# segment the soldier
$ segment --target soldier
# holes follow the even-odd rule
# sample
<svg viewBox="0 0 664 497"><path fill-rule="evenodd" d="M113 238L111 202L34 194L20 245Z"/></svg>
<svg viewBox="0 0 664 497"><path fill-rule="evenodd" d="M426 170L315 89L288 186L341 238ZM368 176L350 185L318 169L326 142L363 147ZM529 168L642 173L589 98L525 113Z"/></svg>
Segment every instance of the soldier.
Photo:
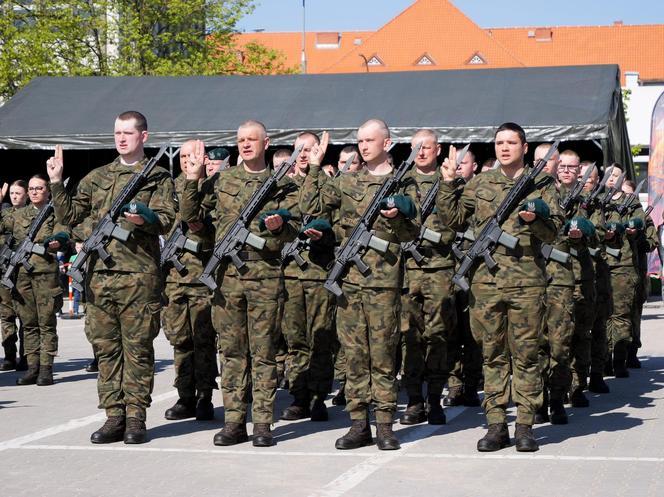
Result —
<svg viewBox="0 0 664 497"><path fill-rule="evenodd" d="M456 175L461 178L466 182L470 181L475 174L476 169L477 170L478 166L475 155L471 150L468 150L462 160L458 165L457 163Z"/></svg>
<svg viewBox="0 0 664 497"><path fill-rule="evenodd" d="M502 227L511 235L519 238L519 243L514 250L498 245L493 255L498 267L491 272L482 261L471 276L470 303L471 328L482 333L484 369L484 406L489 427L487 435L478 442L478 451L494 451L510 445L510 441L506 421L506 410L510 397L509 375L511 366L513 399L517 406L516 447L518 451L535 451L539 448L531 430L535 414L542 404L542 380L538 360L538 350L542 337L542 326L545 315L545 295L546 273L543 259L540 253L540 243L553 241L563 222L553 179L544 174L536 179L526 203L512 212ZM469 219L477 232L489 221L517 179L525 170L524 159L528 146L523 129L515 123L505 123L498 128L495 135L495 150L500 162L499 169L482 173L469 182L458 196L455 183L456 152L453 147L441 170L443 178L436 205L442 221L454 229L462 229Z"/></svg>
<svg viewBox="0 0 664 497"><path fill-rule="evenodd" d="M206 176L210 177L220 170L220 169L224 164L228 166L230 159L230 153L227 149L222 147L218 147L211 150L206 154L205 169L206 167ZM180 154L182 158L182 150Z"/></svg>
<svg viewBox="0 0 664 497"><path fill-rule="evenodd" d="M15 303L10 290L0 284L0 320L2 331L2 345L4 349L4 358L0 366L0 371L7 371L11 370L24 371L28 368L24 352L24 341L22 328L17 326L16 322L17 318ZM4 224L6 219L9 219L16 210L26 205L28 194L28 183L24 180L15 180L9 188L11 206L3 208L0 214L0 225ZM11 241L12 233L5 233L1 240L2 244L6 244ZM20 339L20 346L17 351L17 344ZM19 353L17 362L17 352Z"/></svg>
<svg viewBox="0 0 664 497"><path fill-rule="evenodd" d="M354 155L354 157L350 165L346 171L348 173L354 173L360 171L364 167L359 150L356 145L348 145L343 148L340 152L338 161L337 165L337 169L340 170L344 167L347 161L350 157Z"/></svg>
<svg viewBox="0 0 664 497"><path fill-rule="evenodd" d="M97 357L99 366L98 384L99 407L106 410L107 419L103 426L91 435L91 443L108 443L124 440L128 444L145 443L147 439L145 421L154 379L154 354L153 341L159 332L162 284L159 263L159 236L168 233L176 217L172 179L164 168L154 168L145 184L132 201L134 213L127 210L119 220L119 225L132 233L126 243L112 239L106 248L112 259L107 265L93 253L88 262L85 286L87 334ZM47 161L47 170L51 179L56 218L64 224L75 225L89 218L93 226L106 214L120 191L145 164L144 145L148 138L147 120L140 112L128 111L117 116L114 126L115 147L120 156L111 163L94 170L82 179L75 194L68 194L62 185L63 163L61 147L56 147L56 155Z"/></svg>
<svg viewBox="0 0 664 497"><path fill-rule="evenodd" d="M373 226L377 236L390 243L385 255L369 250L363 257L372 272L366 279L353 265L344 279L344 297L337 302L337 329L340 341L346 356L346 377L345 394L352 423L350 431L335 442L336 449L353 449L373 443L368 419L368 409L374 401L377 426L377 445L380 450L400 449L400 445L392 430L393 416L396 410L396 380L394 368L399 337L399 316L400 290L403 284L400 242L414 239L420 230L412 220L417 214L412 198L401 194L393 197L394 207L383 204L381 212ZM313 215L327 214L328 220L339 216L339 232L347 236L351 233L359 218L392 169L388 162L387 151L391 143L389 129L383 121L371 118L358 129L358 147L367 167L363 171L352 174L344 174L333 180L326 180L320 166L326 149L326 138L312 152L310 159L310 172L305 179L306 194L312 205L304 210ZM413 184L406 192L416 190Z"/></svg>
<svg viewBox="0 0 664 497"><path fill-rule="evenodd" d="M217 370L215 349L216 345L216 334L212 324L211 311L211 296L206 286L198 281L213 245L214 239L214 228L211 222L183 223L178 215L175 226L180 225L184 235L192 241L199 243L200 251L198 255L183 251L179 258L185 269L181 273L169 263L165 269L165 293L168 303L164 311L163 322L164 333L174 349L175 383L179 397L176 403L165 412L165 419L178 420L194 417L198 420L210 420L214 418L214 411L212 401L212 391L217 388L216 382ZM178 196L182 195L186 179L185 175L192 155L201 152L202 142L190 140L183 144L180 150L180 164L182 172L174 182L175 191ZM208 187L201 179L201 189Z"/></svg>
<svg viewBox="0 0 664 497"><path fill-rule="evenodd" d="M401 424L410 425L426 421L433 425L445 424L446 420L441 401L442 391L448 375L447 356L447 341L455 326L455 309L453 277L455 261L452 252L452 246L456 233L440 222L434 213L426 219L424 226L442 235L439 244L424 240L417 250L426 258L419 264L406 253L406 271L407 293L402 296L401 329L405 343L404 364L404 382L408 397L408 405L400 420ZM420 203L439 177L437 159L441 149L436 133L428 129L420 129L411 140L413 148L420 142L421 147L415 159L415 169L407 176L416 180ZM425 407L422 389L425 380L427 384L427 402Z"/></svg>
<svg viewBox="0 0 664 497"><path fill-rule="evenodd" d="M324 401L327 395L331 391L334 371L333 362L333 346L334 296L323 287L328 267L334 260L334 238L329 220L310 218L300 231L304 237L310 228L321 233L321 237L311 238L310 249L302 252L306 266L301 268L292 260L286 260L284 270L286 296L281 327L288 346L288 375L289 389L294 403L283 411L281 420L295 420L309 417L313 421L328 421L328 414ZM302 147L295 165L295 172L291 179L299 186L300 199L305 192L302 185L309 169L309 157L313 147L320 143L318 136L310 132L302 132L298 136L293 147Z"/></svg>
<svg viewBox="0 0 664 497"><path fill-rule="evenodd" d="M47 250L43 255L32 254L28 262L34 267L29 273L22 265L18 269L14 294L16 309L24 334L25 353L28 365L28 369L25 375L17 379L17 385L27 385L36 384L42 386L53 385L53 361L58 349L57 323L56 312L62 308L62 289L59 283L59 266L54 254L68 244L69 238L68 228L57 222L52 213L39 230L34 241L43 245ZM48 180L42 175L36 175L29 179L28 193L30 204L17 210L5 220L4 231L12 233L17 243L26 238L33 220L47 204L49 199L49 189Z"/></svg>
<svg viewBox="0 0 664 497"><path fill-rule="evenodd" d="M273 411L277 385L277 371L275 359L275 346L279 333L279 320L284 290L280 254L283 243L294 238L297 232L296 223L300 220L296 187L289 178L283 178L261 215L252 222L250 230L266 240L265 248L259 251L247 245L238 256L248 264L241 270L224 260L216 276L218 287L213 297L214 327L219 333L219 350L222 367L221 386L225 415L225 424L222 430L213 437L215 445L232 445L247 441L246 420L248 404L252 397L253 445L259 447L271 446L274 440L269 426L273 421ZM198 181L204 174L202 164L196 161L189 165L180 205L182 218L186 222L200 222L211 213L216 220L216 239L221 238L252 195L271 174L265 160L265 152L270 144L264 124L251 120L240 125L237 134L237 141L242 163L237 167L220 171L213 188L209 193L199 191Z"/></svg>

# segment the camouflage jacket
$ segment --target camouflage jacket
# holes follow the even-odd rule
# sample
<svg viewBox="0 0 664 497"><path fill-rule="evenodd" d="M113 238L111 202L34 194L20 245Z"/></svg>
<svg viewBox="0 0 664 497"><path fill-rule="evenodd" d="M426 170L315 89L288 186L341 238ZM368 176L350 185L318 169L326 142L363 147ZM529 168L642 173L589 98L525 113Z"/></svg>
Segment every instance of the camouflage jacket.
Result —
<svg viewBox="0 0 664 497"><path fill-rule="evenodd" d="M185 180L183 193L180 199L180 210L183 222L199 222L211 215L215 222L215 240L219 241L226 233L256 190L266 181L273 172L270 168L258 173L249 173L241 163L236 167L230 168L219 172L217 177L203 190L199 189L197 180ZM290 178L284 177L278 184L269 201L262 207L262 212L277 209L287 209L291 214L291 220L284 224L281 230L276 233L260 228L260 214L251 222L249 229L252 233L265 239L266 243L263 250L258 251L247 245L242 250L249 258L244 269L240 271L228 260L222 261L219 272L222 281L224 275L232 276L242 279L254 280L283 277L280 255L283 244L296 236L300 223L300 212L298 206L298 194L296 185Z"/></svg>
<svg viewBox="0 0 664 497"><path fill-rule="evenodd" d="M30 204L26 206L15 210L9 215L3 216L3 231L6 233L12 233L14 240L12 248L14 249L26 238L32 222L40 211L34 205ZM47 249L44 255L32 254L27 261L34 267L33 274L44 273L57 273L59 270L59 265L54 251ZM42 225L35 238L34 242L41 244L49 237L59 232L70 233L68 227L62 225L56 222L55 215L51 214ZM18 272L25 271L21 265ZM61 248L65 251L66 247Z"/></svg>
<svg viewBox="0 0 664 497"><path fill-rule="evenodd" d="M637 245L640 238L644 236L643 231L633 236L629 236L626 232L621 235L616 234L611 240L605 240L604 244L607 250L607 261L611 270L619 268L624 268L633 267L635 271L638 267L638 254ZM633 203L622 217L616 209L622 204L624 193L622 193L616 198L612 198L602 213L603 220L603 224L614 222L625 224L631 219L635 218L639 218L645 222L645 214L639 203Z"/></svg>
<svg viewBox="0 0 664 497"><path fill-rule="evenodd" d="M500 288L529 287L545 286L547 279L544 260L541 254L541 242L552 243L564 223L564 215L559 205L559 197L552 176L540 174L526 200L541 199L550 207L550 218L545 220L538 217L530 224L520 223L517 207L502 225L502 229L509 234L518 238L519 243L515 250L510 250L498 245L493 256L499 267L493 272L489 271L483 261L478 264L471 275L471 283L493 284ZM479 234L514 185L516 180L505 176L500 169L485 172L471 179L463 189L458 189L458 181L441 183L436 203L441 221L456 230L462 230L468 221L474 227L475 233Z"/></svg>
<svg viewBox="0 0 664 497"><path fill-rule="evenodd" d="M146 184L133 199L145 204L157 215L158 221L152 224L136 225L127 221L121 216L118 220L119 225L132 233L126 243L112 239L106 248L112 259L108 266L95 254L91 254L88 264L88 272L97 271L106 271L132 273L160 274L159 261L159 237L170 230L174 220L176 207L173 198L173 183L166 169L156 167L151 173ZM133 166L125 166L118 158L109 164L93 170L81 180L74 195L67 194L61 182L56 183L51 186L57 220L63 224L76 225L90 223L90 230L109 211L115 199L134 173L139 172L148 160L143 159Z"/></svg>
<svg viewBox="0 0 664 497"><path fill-rule="evenodd" d="M303 212L316 216L324 216L330 219L339 219L338 227L335 231L340 237L339 243L343 245L387 176L374 176L364 169L356 173L343 174L336 178L327 178L319 165L311 165L309 173L305 179L302 203ZM343 281L368 288L401 288L403 284L403 265L400 243L413 240L419 233L418 223L414 220L409 220L399 213L394 219L388 219L379 215L372 227L377 236L391 243L385 255L370 249L364 254L363 259L370 268L370 272L365 278L353 264ZM416 197L416 184L411 181L401 193Z"/></svg>
<svg viewBox="0 0 664 497"><path fill-rule="evenodd" d="M566 264L552 259L549 259L546 263L546 270L549 277L549 285L575 287L574 262L574 257L571 256ZM563 226L561 226L552 245L556 249L562 252L569 254L574 244L569 237L563 234ZM567 192L565 187L562 185L557 188L560 198L564 198Z"/></svg>
<svg viewBox="0 0 664 497"><path fill-rule="evenodd" d="M185 267L182 275L169 263L166 275L166 283L192 284L203 285L198 280L210 256L214 243L214 237L215 233L212 218L208 216L203 223L203 227L200 231L194 232L190 231L187 224L182 222L181 214L177 213L175 222L172 229L165 238L165 242L180 224L186 237L195 242L200 243L201 251L198 255L187 251L182 251L178 258ZM184 193L186 178L185 174L181 174L174 180L175 196L177 204ZM216 176L204 179L199 182L199 190L212 193Z"/></svg>

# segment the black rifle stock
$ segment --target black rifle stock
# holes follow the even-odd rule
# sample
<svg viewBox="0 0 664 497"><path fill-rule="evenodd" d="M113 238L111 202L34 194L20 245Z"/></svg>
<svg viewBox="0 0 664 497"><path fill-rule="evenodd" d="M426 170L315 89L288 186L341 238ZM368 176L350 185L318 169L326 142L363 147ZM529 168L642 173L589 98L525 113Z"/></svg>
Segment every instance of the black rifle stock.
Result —
<svg viewBox="0 0 664 497"><path fill-rule="evenodd" d="M560 205L562 209L565 213L569 212L574 206L580 197L584 187L587 181L595 168L595 163L588 167L585 173L581 179L577 181L574 185L570 190L568 194L565 198L561 200Z"/></svg>
<svg viewBox="0 0 664 497"><path fill-rule="evenodd" d="M605 171L604 176L600 182L591 192L588 196L582 203L582 207L585 209L589 209L593 204L593 203L606 184L613 171L614 166L611 166Z"/></svg>
<svg viewBox="0 0 664 497"><path fill-rule="evenodd" d="M301 151L302 145L294 151L289 160L285 161L274 174L269 177L252 195L248 202L244 205L238 216L220 240L215 244L212 254L201 275L198 280L205 284L209 289L214 291L217 287L215 276L216 271L223 259L228 258L240 270L246 265L239 256L240 251L246 243L257 250L263 250L266 240L250 232L248 228L250 224L259 213L267 201L280 180L284 177L295 162Z"/></svg>
<svg viewBox="0 0 664 497"><path fill-rule="evenodd" d="M150 159L140 172L134 174L113 202L110 210L98 221L90 235L85 241L83 245L67 274L72 277L72 286L82 292L85 276L85 271L84 267L89 258L93 253L97 253L100 259L107 265L111 258L106 248L112 238L125 243L131 235L129 231L119 226L117 222L122 207L133 199L134 197L146 183L150 173L156 166L158 161L171 144L162 146L157 155Z"/></svg>
<svg viewBox="0 0 664 497"><path fill-rule="evenodd" d="M550 158L558 147L560 141L556 141L549 149L545 157L538 161L534 167L524 171L499 206L495 214L485 225L469 249L462 257L452 281L463 291L468 291L470 286L466 276L482 257L490 271L498 265L491 255L498 244L514 249L518 244L518 239L502 230L501 225L508 219L510 215L525 199L530 192L536 178L541 172Z"/></svg>
<svg viewBox="0 0 664 497"><path fill-rule="evenodd" d="M638 196L647 180L647 178L641 181L637 186L634 192L625 194L625 197L622 203L617 207L617 211L620 216L625 216L632 204L635 199L638 201Z"/></svg>
<svg viewBox="0 0 664 497"><path fill-rule="evenodd" d="M386 178L355 226L344 244L338 252L324 284L326 289L338 297L342 297L341 281L350 264L355 264L360 272L365 276L369 273L370 269L362 259L363 255L369 247L381 253L385 253L389 247L389 242L381 239L374 235L371 231L373 225L380 212L380 202L398 190L406 173L412 168L415 159L421 147L419 142L413 149L409 157L390 175Z"/></svg>
<svg viewBox="0 0 664 497"><path fill-rule="evenodd" d="M190 239L184 234L181 222L175 229L165 243L160 255L160 266L163 270L168 264L172 264L178 273L183 274L185 267L180 260L183 251L187 251L193 254L199 254L201 249L200 243Z"/></svg>

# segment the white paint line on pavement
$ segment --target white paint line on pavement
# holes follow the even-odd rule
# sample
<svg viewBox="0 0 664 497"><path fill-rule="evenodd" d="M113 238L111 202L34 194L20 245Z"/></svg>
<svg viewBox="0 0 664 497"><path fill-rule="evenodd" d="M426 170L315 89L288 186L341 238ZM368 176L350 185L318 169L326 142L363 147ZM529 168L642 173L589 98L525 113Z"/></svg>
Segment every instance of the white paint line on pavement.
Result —
<svg viewBox="0 0 664 497"><path fill-rule="evenodd" d="M300 457L333 457L368 458L395 459L388 456L382 458L371 453L363 452L344 451L326 452L282 451L271 449L249 450L241 450L224 448L202 449L174 448L164 448L144 446L121 445L89 445L85 446L69 445L47 445L21 445L13 448L28 450L93 451L169 453L198 454L209 454L219 456L231 455L235 456ZM485 459L498 460L559 461L586 462L628 462L651 463L664 463L664 458L660 457L598 456L573 456L538 454L462 454L440 453L405 453L398 456L408 459L440 459L481 460ZM396 452L390 455L397 456Z"/></svg>
<svg viewBox="0 0 664 497"><path fill-rule="evenodd" d="M78 419L71 420L65 423L6 441L0 443L0 452L8 449L17 448L29 443L62 433L78 429L86 426L106 419L104 411L99 413ZM177 396L177 391L172 391L159 395L153 398L152 403L155 404L172 398Z"/></svg>
<svg viewBox="0 0 664 497"><path fill-rule="evenodd" d="M373 456L350 469L340 475L321 489L309 497L339 497L345 494L358 485L372 474L390 462L398 458L407 456L407 451L414 446L421 440L427 438L445 427L425 424L410 431L406 436L399 437L401 442L402 450L381 453ZM454 407L446 410L447 423L458 416L468 408L465 407Z"/></svg>

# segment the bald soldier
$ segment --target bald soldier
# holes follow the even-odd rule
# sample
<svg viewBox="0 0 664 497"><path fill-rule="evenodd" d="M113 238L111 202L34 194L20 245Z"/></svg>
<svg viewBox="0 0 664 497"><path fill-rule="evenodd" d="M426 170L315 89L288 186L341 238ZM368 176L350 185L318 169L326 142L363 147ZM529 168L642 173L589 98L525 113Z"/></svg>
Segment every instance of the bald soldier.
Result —
<svg viewBox="0 0 664 497"><path fill-rule="evenodd" d="M358 448L372 443L368 409L374 403L377 428L377 445L380 450L393 450L401 447L392 429L397 397L395 370L396 351L399 339L399 321L400 293L403 283L403 269L400 242L413 240L419 232L414 202L415 186L411 185L392 197L394 207L387 206L387 199L382 202L380 214L372 226L376 236L390 243L385 254L369 249L363 258L371 271L365 278L353 264L343 279L343 297L337 301L337 331L346 356L346 399L352 425L348 433L336 441L335 447L342 450ZM310 158L310 172L304 180L310 205L304 211L316 215L327 215L328 219L339 218L341 243L349 236L376 192L393 171L386 155L391 143L389 128L382 120L371 119L358 128L358 147L366 166L358 173L344 174L334 179L326 179L320 168L327 144L323 140L320 147L315 147Z"/></svg>

